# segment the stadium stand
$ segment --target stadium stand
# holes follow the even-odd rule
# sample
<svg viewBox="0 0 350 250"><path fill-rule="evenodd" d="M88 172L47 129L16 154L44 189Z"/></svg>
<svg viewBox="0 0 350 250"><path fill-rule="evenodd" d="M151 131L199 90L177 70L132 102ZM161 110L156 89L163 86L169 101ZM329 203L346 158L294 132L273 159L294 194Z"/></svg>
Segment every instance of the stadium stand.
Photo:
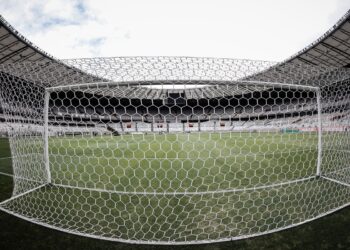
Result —
<svg viewBox="0 0 350 250"><path fill-rule="evenodd" d="M314 42L290 58L274 67L280 67L283 73L283 68L288 67L288 63L300 62L320 66L350 67L350 14L348 11L335 25L322 36ZM0 17L0 63L15 63L38 62L42 63L51 62L60 65L61 77L66 78L72 76L76 78L86 78L86 82L97 81L95 80L103 81L103 77L97 77L77 69L60 60L53 57L33 44L16 30L2 17ZM103 93L108 96L108 90L115 97L126 97L136 99L153 99L174 100L171 95L189 99L208 99L227 94L238 96L251 92L263 90L255 86L250 87L242 86L236 87L234 86L229 89L224 89L217 86L212 86L202 83L200 88L188 87L182 90L166 89L154 89L146 86L142 87L127 86L117 89L99 89L95 94ZM96 108L96 115L91 108L71 107L67 111L66 107L60 107L60 110L53 110L53 113L64 116L68 115L74 118L99 119L104 119L112 121L132 121L159 122L163 121L170 122L184 122L186 114L191 111L190 108L185 108L181 115L177 110L170 109L170 114L160 109L161 116L157 117L153 117L155 107L151 107L147 110L137 110L137 116L132 116L136 112L130 108L123 110L116 108L114 110L108 109L104 111ZM222 115L228 119L232 119L233 117L245 119L250 112L249 107L244 108L231 106L224 110L217 110L209 111L209 107L203 113L203 106L194 110L194 120L207 120L210 113ZM277 104L263 110L261 112L274 115L291 113L293 110L298 111L301 109L312 112L316 104L310 100L296 106L292 104L284 105ZM55 76L55 80L46 79L53 85L61 80ZM267 71L260 73L262 78L269 76L269 69ZM25 107L21 110L17 110L22 114L26 112L32 112ZM271 121L270 124L284 124ZM4 121L3 115L0 115L1 121ZM116 117L112 119L111 113ZM256 109L253 113L259 113ZM145 85L152 85L146 82ZM179 97L176 101L180 101Z"/></svg>

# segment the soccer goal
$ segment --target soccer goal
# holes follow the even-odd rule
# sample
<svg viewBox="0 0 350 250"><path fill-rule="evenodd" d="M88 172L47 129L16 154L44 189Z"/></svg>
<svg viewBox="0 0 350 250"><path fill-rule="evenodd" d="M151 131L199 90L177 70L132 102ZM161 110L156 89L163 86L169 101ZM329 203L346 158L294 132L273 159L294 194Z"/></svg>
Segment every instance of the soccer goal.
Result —
<svg viewBox="0 0 350 250"><path fill-rule="evenodd" d="M243 60L202 58L150 57L100 58L68 60L62 62L9 64L0 65L0 102L8 127L14 177L14 190L11 198L0 203L1 210L37 224L74 234L115 241L148 244L193 244L233 240L270 233L295 226L324 216L350 204L350 70L318 67L297 63L277 63Z"/></svg>

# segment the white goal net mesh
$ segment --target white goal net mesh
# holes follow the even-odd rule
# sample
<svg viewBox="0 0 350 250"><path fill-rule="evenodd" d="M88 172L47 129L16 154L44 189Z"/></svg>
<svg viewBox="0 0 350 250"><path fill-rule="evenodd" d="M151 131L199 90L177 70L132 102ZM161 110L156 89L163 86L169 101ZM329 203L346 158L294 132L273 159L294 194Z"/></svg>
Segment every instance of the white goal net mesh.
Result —
<svg viewBox="0 0 350 250"><path fill-rule="evenodd" d="M348 205L350 200L350 71L345 69L313 67L308 65L292 63L277 64L259 61L200 58L135 57L131 58L103 58L68 60L63 63L29 63L0 65L0 102L7 125L11 149L14 178L14 190L11 198L0 203L0 209L35 223L68 232L98 238L125 242L159 244L190 244L239 239L285 229L320 217Z"/></svg>

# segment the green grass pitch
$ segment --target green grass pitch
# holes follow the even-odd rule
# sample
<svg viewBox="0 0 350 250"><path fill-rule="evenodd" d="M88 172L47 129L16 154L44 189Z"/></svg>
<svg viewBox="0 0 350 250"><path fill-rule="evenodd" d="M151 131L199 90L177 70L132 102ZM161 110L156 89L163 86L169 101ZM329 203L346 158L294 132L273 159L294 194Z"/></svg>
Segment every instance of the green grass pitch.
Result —
<svg viewBox="0 0 350 250"><path fill-rule="evenodd" d="M332 208L329 204L335 207L341 205L342 197L336 196L344 193L341 186L322 180L311 179L297 184L277 185L281 183L314 176L316 167L317 135L312 133L291 134L273 133L193 133L191 134L171 134L125 135L117 137L62 137L50 138L50 164L53 182L56 186L43 188L8 204L8 208L15 212L20 212L41 222L55 225L69 230L109 237L148 240L205 240L217 237L235 237L250 233L257 233L300 222L313 217ZM215 191L228 189L237 191L224 193ZM142 195L142 191L159 193ZM324 193L331 188L337 193ZM272 186L260 190L258 186ZM31 208L23 204L37 204ZM192 192L184 195L176 192ZM0 168L4 169L6 164L1 164ZM198 195L194 192L204 192Z"/></svg>
<svg viewBox="0 0 350 250"><path fill-rule="evenodd" d="M200 192L249 188L291 181L315 175L317 154L317 135L313 133L292 134L274 133L228 133L159 134L92 137L55 137L50 139L50 165L54 183L64 185L115 191L132 192Z"/></svg>

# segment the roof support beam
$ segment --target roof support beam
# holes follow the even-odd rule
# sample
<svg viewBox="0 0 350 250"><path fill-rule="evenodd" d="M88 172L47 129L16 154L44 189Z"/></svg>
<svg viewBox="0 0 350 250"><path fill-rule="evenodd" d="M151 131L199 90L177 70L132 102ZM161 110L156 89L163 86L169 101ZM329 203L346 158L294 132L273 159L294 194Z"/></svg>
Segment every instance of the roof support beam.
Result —
<svg viewBox="0 0 350 250"><path fill-rule="evenodd" d="M310 64L316 66L317 66L317 64L302 57L300 57L304 55L301 55L296 58L297 59L305 63Z"/></svg>
<svg viewBox="0 0 350 250"><path fill-rule="evenodd" d="M22 57L22 58L19 59L14 61L13 63L23 62L23 61L27 60L37 54L34 50L33 52L27 55Z"/></svg>
<svg viewBox="0 0 350 250"><path fill-rule="evenodd" d="M335 51L339 54L347 58L348 59L350 59L350 54L342 50L338 49L338 48L331 45L325 42L323 42L319 43L326 47Z"/></svg>
<svg viewBox="0 0 350 250"><path fill-rule="evenodd" d="M342 65L346 64L346 61L342 60L339 58L335 56L333 56L326 52L318 48L315 48L313 49L322 55L329 58L328 60L330 61L334 61L339 64Z"/></svg>
<svg viewBox="0 0 350 250"><path fill-rule="evenodd" d="M343 33L349 36L350 36L350 32L342 28L339 28L338 30Z"/></svg>
<svg viewBox="0 0 350 250"><path fill-rule="evenodd" d="M318 65L332 66L334 65L332 65L328 62L322 59L311 54L310 51L309 52L304 54L304 56L310 57L311 59L316 61L320 63Z"/></svg>
<svg viewBox="0 0 350 250"><path fill-rule="evenodd" d="M0 37L0 42L10 37L11 35L11 33L8 33Z"/></svg>
<svg viewBox="0 0 350 250"><path fill-rule="evenodd" d="M0 49L0 53L2 53L6 51L7 50L12 49L10 48L17 45L21 42L17 40L13 42L7 45L6 45Z"/></svg>
<svg viewBox="0 0 350 250"><path fill-rule="evenodd" d="M349 50L350 48L350 44L346 41L340 38L333 35L332 34L331 38L336 41L340 43L342 45L348 48Z"/></svg>
<svg viewBox="0 0 350 250"><path fill-rule="evenodd" d="M23 47L15 51L14 51L11 53L0 59L0 63L3 63L9 60L14 56L19 54L29 48L30 47L26 46L24 47Z"/></svg>

